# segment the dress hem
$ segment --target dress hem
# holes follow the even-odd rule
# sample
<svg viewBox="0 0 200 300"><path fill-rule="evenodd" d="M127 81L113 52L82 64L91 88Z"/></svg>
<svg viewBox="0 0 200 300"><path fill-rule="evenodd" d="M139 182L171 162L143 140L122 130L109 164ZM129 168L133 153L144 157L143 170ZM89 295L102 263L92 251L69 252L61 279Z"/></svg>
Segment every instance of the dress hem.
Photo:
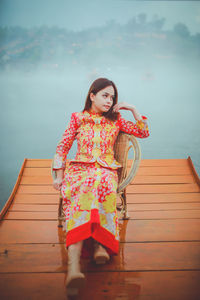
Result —
<svg viewBox="0 0 200 300"><path fill-rule="evenodd" d="M92 209L91 212L91 217L90 221L71 230L67 232L66 245L66 247L68 247L72 244L76 243L79 241L84 240L84 245L82 249L82 252L81 257L86 258L88 258L92 256L93 248L93 244L91 240L92 237L94 239L106 247L107 252L111 255L117 255L119 248L119 241L117 241L114 237L114 235L100 225L100 220L99 216L98 209Z"/></svg>

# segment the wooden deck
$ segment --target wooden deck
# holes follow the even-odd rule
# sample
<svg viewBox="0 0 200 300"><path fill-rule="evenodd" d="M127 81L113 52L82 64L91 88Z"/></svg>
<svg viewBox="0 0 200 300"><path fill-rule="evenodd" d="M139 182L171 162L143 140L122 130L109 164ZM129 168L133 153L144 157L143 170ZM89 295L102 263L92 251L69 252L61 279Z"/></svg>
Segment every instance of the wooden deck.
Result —
<svg viewBox="0 0 200 300"><path fill-rule="evenodd" d="M157 300L195 300L200 299L200 181L190 158L183 159L142 160L139 170L133 184L127 188L130 219L125 221L120 220L120 253L105 266L96 266L93 262L83 261L82 266L87 278L86 285L78 299L86 300L99 300L103 299L116 300L122 299ZM0 300L32 299L57 300L67 299L64 283L67 271L67 256L65 246L65 233L57 225L58 192L53 189L50 171L51 160L41 160L25 159L16 184L12 193L1 213L0 240Z"/></svg>

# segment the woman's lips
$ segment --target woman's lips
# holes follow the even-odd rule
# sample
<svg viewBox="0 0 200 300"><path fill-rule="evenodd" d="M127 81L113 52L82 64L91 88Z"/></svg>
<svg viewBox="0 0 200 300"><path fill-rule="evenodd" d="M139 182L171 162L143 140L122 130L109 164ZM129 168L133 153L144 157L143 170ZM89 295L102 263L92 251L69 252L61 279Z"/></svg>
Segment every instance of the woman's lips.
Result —
<svg viewBox="0 0 200 300"><path fill-rule="evenodd" d="M110 108L110 106L104 105L104 107L109 108Z"/></svg>

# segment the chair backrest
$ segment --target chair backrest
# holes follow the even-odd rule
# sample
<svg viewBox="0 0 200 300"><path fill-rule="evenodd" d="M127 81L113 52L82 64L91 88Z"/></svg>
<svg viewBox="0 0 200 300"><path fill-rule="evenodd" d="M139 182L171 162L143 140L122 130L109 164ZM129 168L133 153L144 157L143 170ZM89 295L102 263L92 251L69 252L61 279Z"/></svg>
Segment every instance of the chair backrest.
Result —
<svg viewBox="0 0 200 300"><path fill-rule="evenodd" d="M130 135L121 131L120 131L115 142L114 147L114 152L115 158L122 166L122 168L118 169L118 173L119 181L117 192L119 193L123 191L132 181L135 176L139 166L141 158L141 153L140 146L136 138L132 135ZM135 156L131 159L132 163L132 164L128 173L128 156L129 152L132 148L133 152L133 156ZM56 178L56 173L53 169L53 159L52 161L51 170L51 174L54 179Z"/></svg>
<svg viewBox="0 0 200 300"><path fill-rule="evenodd" d="M123 191L131 182L135 176L140 163L141 157L141 153L140 146L137 140L134 136L120 131L117 138L115 142L114 149L115 158L122 166L123 167L118 170L119 182L117 192L119 193ZM128 166L128 156L129 152L132 148L133 152L133 155L131 169L130 167L129 173L127 172Z"/></svg>

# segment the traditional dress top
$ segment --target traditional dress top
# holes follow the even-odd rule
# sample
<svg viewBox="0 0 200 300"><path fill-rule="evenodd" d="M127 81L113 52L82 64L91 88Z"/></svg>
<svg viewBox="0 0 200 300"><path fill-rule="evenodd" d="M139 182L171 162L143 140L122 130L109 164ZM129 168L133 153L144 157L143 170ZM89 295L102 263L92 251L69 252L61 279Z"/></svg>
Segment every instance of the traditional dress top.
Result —
<svg viewBox="0 0 200 300"><path fill-rule="evenodd" d="M56 149L56 153L54 157L53 165L53 169L58 169L62 168L65 169L67 155L75 139L77 139L77 152L75 158L69 161L72 162L93 163L98 162L101 166L113 169L117 169L121 167L114 157L113 147L119 131L122 131L126 133L131 134L139 138L145 138L149 136L149 131L146 117L142 115L142 120L138 120L134 123L123 118L122 118L120 112L118 120L114 121L108 119L100 113L84 111L85 112L72 112L70 121L63 135L63 136Z"/></svg>

